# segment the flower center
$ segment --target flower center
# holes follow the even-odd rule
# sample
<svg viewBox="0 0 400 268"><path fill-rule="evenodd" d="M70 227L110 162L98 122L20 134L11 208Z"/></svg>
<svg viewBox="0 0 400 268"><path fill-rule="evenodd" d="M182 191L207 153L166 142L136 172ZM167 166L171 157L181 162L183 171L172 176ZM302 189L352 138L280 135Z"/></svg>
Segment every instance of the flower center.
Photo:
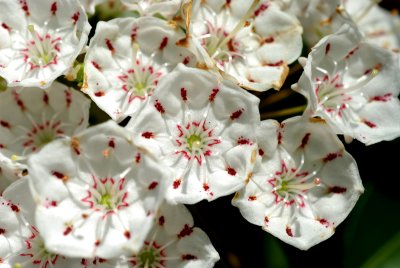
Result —
<svg viewBox="0 0 400 268"><path fill-rule="evenodd" d="M107 213L115 209L120 209L129 205L126 201L128 197L128 193L125 188L125 180L123 179L116 181L115 179L111 178L100 179L93 175L92 178L93 182L91 187L87 190L87 194L85 198L81 199L82 202L88 204L90 209L94 209L96 211L101 211Z"/></svg>
<svg viewBox="0 0 400 268"><path fill-rule="evenodd" d="M178 136L176 140L177 148L177 153L180 153L190 160L193 157L198 160L199 164L201 164L203 158L212 154L213 147L221 142L219 138L213 136L213 128L207 128L204 119L201 123L193 122L189 123L184 127L177 125L178 131Z"/></svg>
<svg viewBox="0 0 400 268"><path fill-rule="evenodd" d="M113 207L112 200L112 196L108 193L101 195L101 200L100 198L99 204L104 206L105 207L107 208L105 209L112 209Z"/></svg>
<svg viewBox="0 0 400 268"><path fill-rule="evenodd" d="M61 43L61 38L55 38L48 33L42 36L37 32L35 30L33 25L28 25L28 31L30 32L32 39L28 41L26 49L22 50L22 54L24 55L25 60L31 64L31 69L45 67L49 65L57 63L57 56L60 49L59 47Z"/></svg>
<svg viewBox="0 0 400 268"><path fill-rule="evenodd" d="M191 136L187 138L187 143L189 151L198 150L200 150L202 147L202 140L201 136L194 134L191 135Z"/></svg>
<svg viewBox="0 0 400 268"><path fill-rule="evenodd" d="M30 131L26 133L26 137L22 145L24 149L23 154L24 156L28 149L33 152L41 148L45 145L54 140L55 138L64 134L64 132L61 127L61 122L57 121L53 123L53 120L47 120L41 124L35 124Z"/></svg>
<svg viewBox="0 0 400 268"><path fill-rule="evenodd" d="M300 206L304 206L304 194L309 190L315 187L320 185L321 181L320 178L315 177L318 171L314 171L310 173L305 171L301 171L302 167L304 163L302 162L298 168L288 168L285 162L282 162L281 171L277 171L274 177L268 181L273 187L273 193L275 197L276 204L282 201L287 205L291 205L295 203Z"/></svg>
<svg viewBox="0 0 400 268"><path fill-rule="evenodd" d="M40 236L36 228L32 227L32 235L25 240L26 248L23 252L18 255L25 257L30 257L29 261L33 264L42 267L54 266L56 263L59 256L56 254L49 252L46 248L44 242ZM17 267L23 267L26 262L21 263L15 263L14 266Z"/></svg>
<svg viewBox="0 0 400 268"><path fill-rule="evenodd" d="M139 253L138 260L139 258L140 267L152 267L156 262L156 258L157 256L155 251L153 248L149 248L149 249L143 251Z"/></svg>

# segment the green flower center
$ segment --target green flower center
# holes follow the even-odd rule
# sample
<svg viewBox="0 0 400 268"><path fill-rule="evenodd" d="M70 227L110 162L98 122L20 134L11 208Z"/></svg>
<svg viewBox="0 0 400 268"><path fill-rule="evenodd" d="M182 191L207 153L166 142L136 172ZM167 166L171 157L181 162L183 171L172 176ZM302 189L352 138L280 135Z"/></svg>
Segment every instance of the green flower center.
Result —
<svg viewBox="0 0 400 268"><path fill-rule="evenodd" d="M111 195L108 193L101 195L101 198L99 204L104 206L104 207L108 209L112 209L113 208L112 199Z"/></svg>
<svg viewBox="0 0 400 268"><path fill-rule="evenodd" d="M156 252L153 250L155 249L147 249L149 250L145 250L139 254L139 261L141 266L139 267L152 267L152 266L156 261Z"/></svg>
<svg viewBox="0 0 400 268"><path fill-rule="evenodd" d="M202 140L201 136L194 134L193 134L187 138L187 145L189 150L192 151L193 149L196 150L201 149L203 144L202 145Z"/></svg>

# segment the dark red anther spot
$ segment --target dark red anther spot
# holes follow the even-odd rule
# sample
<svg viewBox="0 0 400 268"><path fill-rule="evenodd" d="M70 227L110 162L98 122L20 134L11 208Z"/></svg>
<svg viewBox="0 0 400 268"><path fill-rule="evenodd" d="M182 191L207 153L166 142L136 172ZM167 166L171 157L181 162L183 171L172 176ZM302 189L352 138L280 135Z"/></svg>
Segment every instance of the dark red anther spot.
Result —
<svg viewBox="0 0 400 268"><path fill-rule="evenodd" d="M195 256L190 254L186 254L181 256L182 260L195 260L198 258Z"/></svg>
<svg viewBox="0 0 400 268"><path fill-rule="evenodd" d="M165 220L164 216L160 216L158 220L158 224L161 226L163 226L165 222Z"/></svg>
<svg viewBox="0 0 400 268"><path fill-rule="evenodd" d="M70 226L66 226L68 227L64 230L63 235L66 236L72 232L72 227Z"/></svg>
<svg viewBox="0 0 400 268"><path fill-rule="evenodd" d="M132 238L131 237L131 233L127 230L124 232L124 236L128 239Z"/></svg>
<svg viewBox="0 0 400 268"><path fill-rule="evenodd" d="M76 24L79 19L80 15L80 12L78 11L75 13L74 13L72 17L71 17L73 21L73 24Z"/></svg>
<svg viewBox="0 0 400 268"><path fill-rule="evenodd" d="M206 191L210 190L209 189L209 185L206 183L203 184L203 189Z"/></svg>
<svg viewBox="0 0 400 268"><path fill-rule="evenodd" d="M382 96L376 96L371 98L370 101L378 101L385 102L389 101L392 97L392 94L390 93L388 93Z"/></svg>
<svg viewBox="0 0 400 268"><path fill-rule="evenodd" d="M260 156L263 156L265 153L263 149L259 148L258 152Z"/></svg>
<svg viewBox="0 0 400 268"><path fill-rule="evenodd" d="M365 119L361 121L369 127L371 128L375 128L378 126L376 124L372 122Z"/></svg>
<svg viewBox="0 0 400 268"><path fill-rule="evenodd" d="M43 96L43 101L47 106L49 103L49 97L47 93L45 92Z"/></svg>
<svg viewBox="0 0 400 268"><path fill-rule="evenodd" d="M105 95L105 92L103 91L98 91L93 94L97 97L101 97Z"/></svg>
<svg viewBox="0 0 400 268"><path fill-rule="evenodd" d="M164 49L167 45L168 43L168 37L164 37L159 47L160 50Z"/></svg>
<svg viewBox="0 0 400 268"><path fill-rule="evenodd" d="M230 115L230 119L233 120L238 119L242 114L244 110L245 109L242 109L238 110L234 112Z"/></svg>
<svg viewBox="0 0 400 268"><path fill-rule="evenodd" d="M286 232L288 236L293 237L293 233L291 228L288 226L286 226Z"/></svg>
<svg viewBox="0 0 400 268"><path fill-rule="evenodd" d="M218 94L219 90L218 88L214 88L216 89L212 89L212 91L210 95L209 96L209 101L212 102L214 101L217 94Z"/></svg>
<svg viewBox="0 0 400 268"><path fill-rule="evenodd" d="M135 157L135 161L136 163L140 163L141 158L141 154L139 153L137 153Z"/></svg>
<svg viewBox="0 0 400 268"><path fill-rule="evenodd" d="M323 158L323 162L328 162L333 160L337 158L342 156L342 154L340 153L330 153L325 157Z"/></svg>
<svg viewBox="0 0 400 268"><path fill-rule="evenodd" d="M269 223L269 219L266 215L264 218L264 223L267 225Z"/></svg>
<svg viewBox="0 0 400 268"><path fill-rule="evenodd" d="M181 182L181 181L182 180L178 179L174 181L173 184L173 188L176 189L180 186Z"/></svg>
<svg viewBox="0 0 400 268"><path fill-rule="evenodd" d="M331 44L329 43L328 42L325 48L325 54L328 54L329 53L331 48Z"/></svg>
<svg viewBox="0 0 400 268"><path fill-rule="evenodd" d="M112 40L106 39L105 38L105 42L108 49L113 53L115 52L115 49L111 41Z"/></svg>
<svg viewBox="0 0 400 268"><path fill-rule="evenodd" d="M143 137L147 139L151 139L155 137L155 136L153 132L144 132L142 133L142 137Z"/></svg>
<svg viewBox="0 0 400 268"><path fill-rule="evenodd" d="M329 222L325 219L319 219L320 224L325 225L323 226L329 227Z"/></svg>
<svg viewBox="0 0 400 268"><path fill-rule="evenodd" d="M2 27L8 31L11 31L11 29L7 24L3 22L1 25Z"/></svg>
<svg viewBox="0 0 400 268"><path fill-rule="evenodd" d="M234 176L235 176L237 172L236 171L236 170L231 167L227 167L227 169L226 170L229 175Z"/></svg>
<svg viewBox="0 0 400 268"><path fill-rule="evenodd" d="M18 213L20 212L20 210L18 206L14 204L10 204L12 205L10 207L13 212Z"/></svg>
<svg viewBox="0 0 400 268"><path fill-rule="evenodd" d="M0 125L5 128L11 128L11 127L10 123L6 121L0 120Z"/></svg>
<svg viewBox="0 0 400 268"><path fill-rule="evenodd" d="M192 227L191 227L187 224L185 224L183 229L182 229L178 235L179 240L180 239L186 236L187 236L191 235L193 231Z"/></svg>
<svg viewBox="0 0 400 268"><path fill-rule="evenodd" d="M70 90L65 90L66 102L67 107L70 107L72 100L72 94Z"/></svg>
<svg viewBox="0 0 400 268"><path fill-rule="evenodd" d="M108 145L109 147L114 149L116 145L115 146L115 142L114 139L110 139L108 143Z"/></svg>
<svg viewBox="0 0 400 268"><path fill-rule="evenodd" d="M0 235L4 235L6 231L4 228L0 228ZM1 262L0 261L0 263L1 263Z"/></svg>
<svg viewBox="0 0 400 268"><path fill-rule="evenodd" d="M243 137L240 137L239 139L238 137L237 144L242 145L251 145L254 143L250 142L252 141Z"/></svg>
<svg viewBox="0 0 400 268"><path fill-rule="evenodd" d="M96 240L95 243L95 245L96 247L100 245L101 241L100 240Z"/></svg>
<svg viewBox="0 0 400 268"><path fill-rule="evenodd" d="M268 66L272 67L276 67L280 66L284 64L284 61L282 60L279 61L265 64Z"/></svg>
<svg viewBox="0 0 400 268"><path fill-rule="evenodd" d="M249 196L248 199L248 201L253 201L257 200L257 197L253 195L254 196Z"/></svg>
<svg viewBox="0 0 400 268"><path fill-rule="evenodd" d="M272 36L266 38L262 41L265 43L271 43L275 41L274 37Z"/></svg>
<svg viewBox="0 0 400 268"><path fill-rule="evenodd" d="M259 16L263 11L268 10L266 9L270 6L267 4L261 4L259 8L255 10L254 14L255 16Z"/></svg>
<svg viewBox="0 0 400 268"><path fill-rule="evenodd" d="M93 61L91 61L91 62L94 67L100 71L101 71L101 67L100 66L97 62Z"/></svg>
<svg viewBox="0 0 400 268"><path fill-rule="evenodd" d="M190 62L190 57L188 56L184 58L182 62L185 66L186 65Z"/></svg>
<svg viewBox="0 0 400 268"><path fill-rule="evenodd" d="M153 190L154 189L158 186L158 182L155 181L151 183L148 187L149 190Z"/></svg>
<svg viewBox="0 0 400 268"><path fill-rule="evenodd" d="M24 12L25 12L26 16L30 16L30 14L28 6L26 0L20 0L21 7Z"/></svg>
<svg viewBox="0 0 400 268"><path fill-rule="evenodd" d="M181 92L179 93L181 93L181 97L183 101L187 101L187 90L185 88L181 88Z"/></svg>
<svg viewBox="0 0 400 268"><path fill-rule="evenodd" d="M162 114L165 113L165 110L162 104L157 100L155 100L155 104L154 105L158 112Z"/></svg>
<svg viewBox="0 0 400 268"><path fill-rule="evenodd" d="M344 193L348 190L344 187L337 186L333 186L329 188L329 192L331 193L340 194Z"/></svg>
<svg viewBox="0 0 400 268"><path fill-rule="evenodd" d="M67 176L62 173L57 171L53 171L52 174L52 175L61 180L66 181L68 178L68 176Z"/></svg>
<svg viewBox="0 0 400 268"><path fill-rule="evenodd" d="M57 2L53 2L51 6L51 9L50 9L53 15L55 15L57 11Z"/></svg>
<svg viewBox="0 0 400 268"><path fill-rule="evenodd" d="M278 134L278 144L282 144L282 139L283 137L282 132L279 131Z"/></svg>
<svg viewBox="0 0 400 268"><path fill-rule="evenodd" d="M311 134L312 133L306 133L302 140L300 147L304 149L307 144L308 144L309 138Z"/></svg>

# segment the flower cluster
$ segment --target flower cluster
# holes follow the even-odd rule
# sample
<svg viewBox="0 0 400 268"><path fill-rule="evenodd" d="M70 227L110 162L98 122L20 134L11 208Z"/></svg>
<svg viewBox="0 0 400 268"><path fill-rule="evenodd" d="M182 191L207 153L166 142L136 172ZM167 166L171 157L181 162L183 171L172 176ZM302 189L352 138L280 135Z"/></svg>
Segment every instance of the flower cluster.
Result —
<svg viewBox="0 0 400 268"><path fill-rule="evenodd" d="M363 189L356 162L346 150L341 140L361 142L367 145L400 137L400 112L399 41L397 33L400 19L382 9L373 1L351 1L193 0L103 0L0 0L0 74L2 78L0 100L0 267L113 267L117 268L212 267L220 258L206 234L195 226L190 213L184 206L233 194L232 205L237 206L245 219L289 244L301 249L307 249L330 237L354 207ZM302 114L279 122L272 118L260 119L260 91L281 89L298 65L305 70L292 88L304 96L307 102ZM92 123L89 111L91 102L105 112L111 119L98 125ZM88 15L109 11L112 20L97 22L93 36L89 37L90 27Z"/></svg>

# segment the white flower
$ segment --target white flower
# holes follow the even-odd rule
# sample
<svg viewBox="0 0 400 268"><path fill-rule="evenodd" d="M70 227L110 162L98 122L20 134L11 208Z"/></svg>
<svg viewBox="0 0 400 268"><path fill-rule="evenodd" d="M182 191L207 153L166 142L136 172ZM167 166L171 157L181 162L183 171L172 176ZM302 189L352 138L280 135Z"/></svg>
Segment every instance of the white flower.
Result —
<svg viewBox="0 0 400 268"><path fill-rule="evenodd" d="M237 206L244 217L253 224L260 225L265 230L287 243L304 250L328 238L334 233L334 229L345 219L355 204L363 189L355 161L345 150L338 138L331 132L329 127L321 120L297 117L289 119L280 124L274 120L263 121L258 132L258 140L260 161L257 165L249 182L244 189L237 193L232 201L233 205Z"/></svg>
<svg viewBox="0 0 400 268"><path fill-rule="evenodd" d="M303 29L295 17L284 12L274 3L270 1L245 1L241 0L223 1L208 0L204 1L196 1L193 8L191 22L191 30L192 40L197 46L202 46L220 69L233 78L237 80L240 86L253 90L262 91L272 88L280 89L288 74L288 65L297 59L301 52L302 46L301 34Z"/></svg>
<svg viewBox="0 0 400 268"><path fill-rule="evenodd" d="M163 16L164 18L169 19L173 18L179 11L181 4L182 0L122 0L122 4L123 3L128 6L129 10L137 10L141 16L154 15L158 14Z"/></svg>
<svg viewBox="0 0 400 268"><path fill-rule="evenodd" d="M2 216L0 219L0 267L4 268L8 267L33 268L39 267L44 268L48 267L59 268L80 268L99 267L108 268L115 267L115 261L110 261L98 258L90 259L70 258L54 253L46 246L42 237L35 225L34 221L35 203L30 191L28 179L24 178L11 185L0 199L0 213ZM54 205L50 202L49 205Z"/></svg>
<svg viewBox="0 0 400 268"><path fill-rule="evenodd" d="M107 113L115 120L122 120L125 116L130 115L137 111L145 101L152 93L162 77L172 70L178 62L191 63L192 59L189 52L182 48L175 46L177 41L184 37L183 31L166 21L152 17L145 17L136 19L132 18L117 19L107 22L101 22L97 24L96 34L92 39L85 60L85 76L84 91Z"/></svg>
<svg viewBox="0 0 400 268"><path fill-rule="evenodd" d="M69 136L86 128L88 124L89 110L89 100L81 93L71 89L55 81L51 87L45 91L39 88L9 88L4 92L0 93L0 165L1 169L0 176L0 185L6 186L12 181L20 177L26 167L24 160L30 155L38 151L46 144L57 138ZM0 192L5 188L0 187Z"/></svg>
<svg viewBox="0 0 400 268"><path fill-rule="evenodd" d="M373 1L366 1L354 0L352 1L345 1L344 6L346 10L357 24L367 41L398 53L400 53L400 38L398 34L400 30L400 18L397 13L391 13L387 10L380 7L375 0Z"/></svg>
<svg viewBox="0 0 400 268"><path fill-rule="evenodd" d="M203 199L212 200L220 196L230 194L243 186L245 178L239 176L235 170L236 166L228 166L227 160L230 156L243 154L243 161L249 161L254 150L254 128L259 122L258 99L232 83L210 72L198 69L186 67L180 63L176 69L162 80L147 104L136 116L132 118L127 127L131 131L136 142L141 146L155 152L156 155L162 156L165 162L175 170L174 179L168 190L167 198L174 202L185 203L195 203Z"/></svg>
<svg viewBox="0 0 400 268"><path fill-rule="evenodd" d="M219 256L205 233L200 229L193 226L193 219L189 212L184 205L170 205L165 202L160 209L155 220L153 228L149 233L145 241L145 245L140 252L123 258L124 260L118 268L139 267L155 268L159 267L188 268L193 268L197 267L206 268L213 267L215 262L219 260Z"/></svg>
<svg viewBox="0 0 400 268"><path fill-rule="evenodd" d="M0 3L1 12L0 17L1 24L0 31L0 39L3 40L0 44L0 76L6 79L10 86L36 86L44 88L48 87L59 76L65 73L71 66L75 59L86 44L90 28L85 11L77 0L1 0Z"/></svg>
<svg viewBox="0 0 400 268"><path fill-rule="evenodd" d="M169 182L170 175L167 169L154 160L152 156L134 145L132 140L128 139L125 130L112 121L86 129L71 139L62 139L54 141L46 146L38 153L29 158L28 163L31 185L38 208L35 215L37 227L40 232L47 247L53 252L71 257L91 258L98 257L107 259L117 257L127 250L134 251L139 250L151 226L151 222L165 194L166 186Z"/></svg>
<svg viewBox="0 0 400 268"><path fill-rule="evenodd" d="M322 39L316 46L310 54L299 82L294 88L308 98L308 113L312 116L319 116L325 119L334 129L337 134L343 134L357 139L366 144L372 144L384 140L390 140L400 136L400 103L397 97L400 89L400 82L398 61L394 54L384 49L363 41L356 28L346 25L337 33Z"/></svg>

